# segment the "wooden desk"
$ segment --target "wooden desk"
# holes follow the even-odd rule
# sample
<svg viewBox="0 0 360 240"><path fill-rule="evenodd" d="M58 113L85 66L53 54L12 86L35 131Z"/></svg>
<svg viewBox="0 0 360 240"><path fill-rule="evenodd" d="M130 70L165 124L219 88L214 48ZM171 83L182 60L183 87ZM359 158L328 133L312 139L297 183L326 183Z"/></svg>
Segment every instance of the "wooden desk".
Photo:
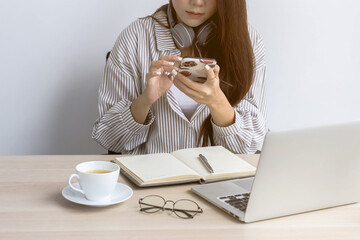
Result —
<svg viewBox="0 0 360 240"><path fill-rule="evenodd" d="M134 195L127 201L113 206L102 208L94 208L75 204L64 199L61 194L62 189L67 185L66 181L70 173L74 173L76 164L85 161L114 159L111 155L70 155L66 156L0 156L0 239L5 240L18 239L78 239L191 239L195 240L202 239L257 239L287 239L316 239L337 240L360 239L360 204L355 204L308 213L248 224L244 224L190 192L191 184L151 188L139 188L120 175L119 181L128 185L134 190ZM194 219L184 220L166 212L148 215L138 211L138 198L157 193L167 199L176 200L182 198L193 199L204 209L204 213L197 215ZM244 155L243 158L256 166L258 155Z"/></svg>

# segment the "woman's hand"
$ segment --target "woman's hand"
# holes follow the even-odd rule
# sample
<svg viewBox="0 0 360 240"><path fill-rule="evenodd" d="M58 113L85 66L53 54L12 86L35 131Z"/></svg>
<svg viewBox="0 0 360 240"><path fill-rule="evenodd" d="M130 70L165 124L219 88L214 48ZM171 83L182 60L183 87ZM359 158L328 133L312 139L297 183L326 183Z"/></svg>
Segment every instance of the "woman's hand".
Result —
<svg viewBox="0 0 360 240"><path fill-rule="evenodd" d="M180 73L176 75L174 79L174 83L177 88L183 92L188 96L197 102L203 104L207 105L211 113L214 123L219 126L223 127L231 125L235 122L235 114L233 109L220 87L220 81L219 76L220 68L217 64L214 69L214 70L206 65L207 79L204 83L198 83L186 77Z"/></svg>
<svg viewBox="0 0 360 240"><path fill-rule="evenodd" d="M162 56L158 61L152 61L149 72L146 76L146 88L144 92L131 104L130 110L133 117L135 121L143 125L149 112L150 106L166 92L173 84L171 72L174 70L177 71L178 69L175 65L176 62L180 62L182 58L175 56Z"/></svg>
<svg viewBox="0 0 360 240"><path fill-rule="evenodd" d="M219 82L220 82L219 77L220 68L217 64L214 69L210 68L206 69L207 75L207 80L203 83L199 83L192 80L186 77L180 73L176 75L174 79L174 83L177 88L196 101L196 102L207 105L209 107L215 106L219 106L227 102L227 98L221 90Z"/></svg>
<svg viewBox="0 0 360 240"><path fill-rule="evenodd" d="M162 56L158 61L152 61L149 73L147 73L146 78L147 82L145 92L143 93L144 101L148 103L148 106L152 104L165 93L171 87L173 83L171 74L173 70L177 71L179 69L175 65L181 61L181 57L175 56Z"/></svg>

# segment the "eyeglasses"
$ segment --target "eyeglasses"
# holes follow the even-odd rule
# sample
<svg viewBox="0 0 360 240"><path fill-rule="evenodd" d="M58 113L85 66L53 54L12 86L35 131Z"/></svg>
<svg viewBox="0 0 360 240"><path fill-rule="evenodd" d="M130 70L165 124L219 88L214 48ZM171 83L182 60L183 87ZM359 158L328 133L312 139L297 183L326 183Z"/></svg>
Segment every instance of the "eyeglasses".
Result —
<svg viewBox="0 0 360 240"><path fill-rule="evenodd" d="M148 213L154 213L159 211L162 210L162 211L167 210L174 212L178 217L186 219L191 219L198 213L202 213L203 211L196 202L193 201L188 199L181 199L175 202L170 200L166 200L162 197L157 195L150 195L143 198L139 199L140 211ZM173 207L169 208L165 207L166 203L167 203L169 202L173 203Z"/></svg>

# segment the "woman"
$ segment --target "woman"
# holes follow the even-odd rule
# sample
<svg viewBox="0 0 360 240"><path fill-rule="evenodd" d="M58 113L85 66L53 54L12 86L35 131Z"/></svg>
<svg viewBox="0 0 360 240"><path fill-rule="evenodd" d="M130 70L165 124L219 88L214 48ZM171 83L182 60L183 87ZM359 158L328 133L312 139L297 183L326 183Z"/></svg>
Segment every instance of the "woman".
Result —
<svg viewBox="0 0 360 240"><path fill-rule="evenodd" d="M247 23L246 0L228 0L224 1L208 0L170 0L170 3L161 7L151 16L136 20L120 34L106 64L104 78L99 90L99 106L100 118L95 122L92 137L108 150L125 154L143 154L159 152L171 152L178 149L212 145L221 145L235 153L254 153L261 144L267 131L264 87L265 71L264 46L260 37ZM215 58L218 64L214 69L207 69L207 79L205 83L196 83L181 74L176 74L178 64L183 56L197 56ZM190 36L190 43L186 41L186 36ZM190 30L195 34L191 39Z"/></svg>

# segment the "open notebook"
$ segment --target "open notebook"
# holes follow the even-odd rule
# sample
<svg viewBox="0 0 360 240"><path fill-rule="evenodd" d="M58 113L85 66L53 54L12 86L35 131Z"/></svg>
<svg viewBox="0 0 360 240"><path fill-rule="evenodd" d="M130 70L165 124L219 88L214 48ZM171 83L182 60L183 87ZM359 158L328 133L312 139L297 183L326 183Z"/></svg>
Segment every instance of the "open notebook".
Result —
<svg viewBox="0 0 360 240"><path fill-rule="evenodd" d="M212 147L194 148L178 150L171 153L161 153L153 154L118 157L113 161L121 166L121 172L134 182L137 185L141 187L174 184L190 182L209 182L235 178L251 176L255 174L256 168L226 149L221 146ZM215 173L210 173L199 159L199 154L204 155L213 169Z"/></svg>

